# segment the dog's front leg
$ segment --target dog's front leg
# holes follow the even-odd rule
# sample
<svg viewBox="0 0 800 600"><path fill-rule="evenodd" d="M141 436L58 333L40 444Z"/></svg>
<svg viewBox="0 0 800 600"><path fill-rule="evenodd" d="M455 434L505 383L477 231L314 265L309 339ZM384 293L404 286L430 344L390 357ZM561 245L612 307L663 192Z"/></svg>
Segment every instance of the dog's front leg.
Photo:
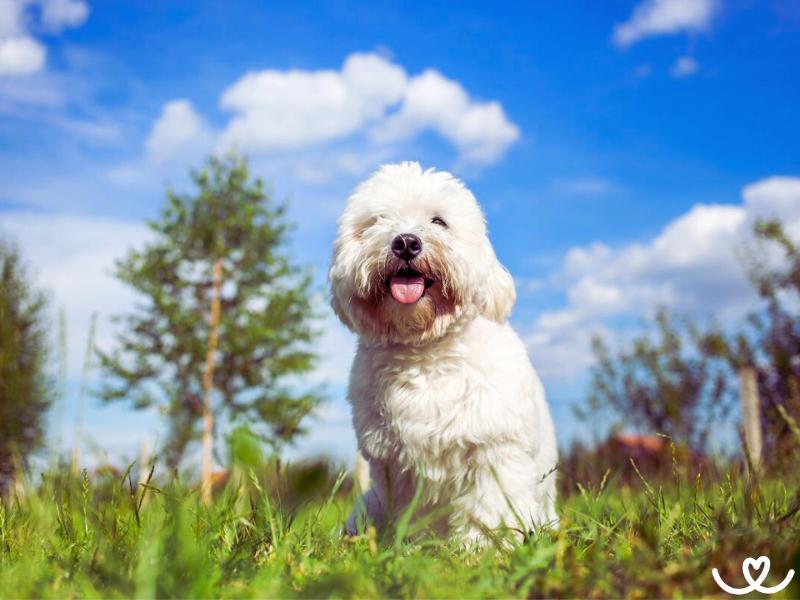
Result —
<svg viewBox="0 0 800 600"><path fill-rule="evenodd" d="M346 524L345 529L348 535L353 536L364 533L369 525L380 527L384 524L386 517L386 512L375 489L371 488L357 501L352 510Z"/></svg>

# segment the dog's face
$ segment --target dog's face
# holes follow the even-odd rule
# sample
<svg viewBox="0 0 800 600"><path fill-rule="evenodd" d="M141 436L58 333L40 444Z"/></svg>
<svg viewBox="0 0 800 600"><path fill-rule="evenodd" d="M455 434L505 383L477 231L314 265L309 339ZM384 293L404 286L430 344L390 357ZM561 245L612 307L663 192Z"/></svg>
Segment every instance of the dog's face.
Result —
<svg viewBox="0 0 800 600"><path fill-rule="evenodd" d="M463 317L483 316L501 322L506 320L515 300L513 281L507 271L498 261L487 236L484 218L475 198L461 182L445 172L423 171L416 162L385 166L358 187L349 200L341 218L329 276L332 288L332 306L341 320L364 340L386 343L418 344L445 334L453 323Z"/></svg>

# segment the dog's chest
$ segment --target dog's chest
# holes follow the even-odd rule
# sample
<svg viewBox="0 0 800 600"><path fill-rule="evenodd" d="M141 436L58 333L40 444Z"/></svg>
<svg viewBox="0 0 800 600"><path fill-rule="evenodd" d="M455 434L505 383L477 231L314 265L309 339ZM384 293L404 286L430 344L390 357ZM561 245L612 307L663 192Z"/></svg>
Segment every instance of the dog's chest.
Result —
<svg viewBox="0 0 800 600"><path fill-rule="evenodd" d="M462 471L476 445L480 444L476 431L476 422L484 408L485 399L481 393L474 374L476 366L464 360L463 354L456 348L449 352L443 352L431 361L429 356L410 354L400 355L389 353L372 357L370 390L377 421L373 425L376 429L372 438L376 446L369 451L384 458L391 457L402 469L413 470L421 466L427 479L446 479L451 471Z"/></svg>

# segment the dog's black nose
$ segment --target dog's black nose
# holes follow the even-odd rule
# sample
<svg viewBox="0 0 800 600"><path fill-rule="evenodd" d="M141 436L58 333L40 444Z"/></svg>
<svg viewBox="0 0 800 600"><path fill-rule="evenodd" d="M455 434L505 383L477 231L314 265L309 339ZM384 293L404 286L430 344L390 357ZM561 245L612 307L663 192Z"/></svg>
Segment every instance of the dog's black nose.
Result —
<svg viewBox="0 0 800 600"><path fill-rule="evenodd" d="M399 234L393 240L391 246L392 251L396 257L406 261L410 261L421 253L422 249L422 242L416 235L410 234Z"/></svg>

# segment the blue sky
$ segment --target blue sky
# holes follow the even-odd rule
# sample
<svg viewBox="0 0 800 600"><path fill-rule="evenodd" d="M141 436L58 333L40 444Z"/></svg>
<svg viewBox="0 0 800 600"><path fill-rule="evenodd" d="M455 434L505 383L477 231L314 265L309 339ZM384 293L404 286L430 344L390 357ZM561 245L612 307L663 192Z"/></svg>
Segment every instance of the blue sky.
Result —
<svg viewBox="0 0 800 600"><path fill-rule="evenodd" d="M292 246L299 260L314 267L321 299L337 216L351 188L381 162L411 159L459 174L484 204L497 253L518 281L519 300L512 318L547 386L561 442L595 433L575 423L568 406L586 393L589 337L593 331L625 338L659 305L732 323L756 303L735 256L753 219L770 213L800 224L800 5L790 0L658 0L522 3L499 10L497 3L461 3L458 9L438 3L293 3L269 7L260 2L96 2L81 0L0 0L0 230L18 241L42 285L52 290L54 309L64 308L68 322L70 388L52 437L69 443L90 313L99 312L98 343L112 344L110 315L128 310L134 299L107 274L114 258L147 239L142 219L157 216L165 184L184 187L187 169L207 154L234 145L250 155L255 171L269 181L279 197L291 199L291 217L299 224ZM300 456L325 451L346 460L354 449L343 393L353 339L327 314L323 364L313 379L327 383L333 399L293 452ZM161 427L157 414L133 415L122 406L102 407L92 398L86 400L86 431L112 458L132 455L140 439L155 442Z"/></svg>

